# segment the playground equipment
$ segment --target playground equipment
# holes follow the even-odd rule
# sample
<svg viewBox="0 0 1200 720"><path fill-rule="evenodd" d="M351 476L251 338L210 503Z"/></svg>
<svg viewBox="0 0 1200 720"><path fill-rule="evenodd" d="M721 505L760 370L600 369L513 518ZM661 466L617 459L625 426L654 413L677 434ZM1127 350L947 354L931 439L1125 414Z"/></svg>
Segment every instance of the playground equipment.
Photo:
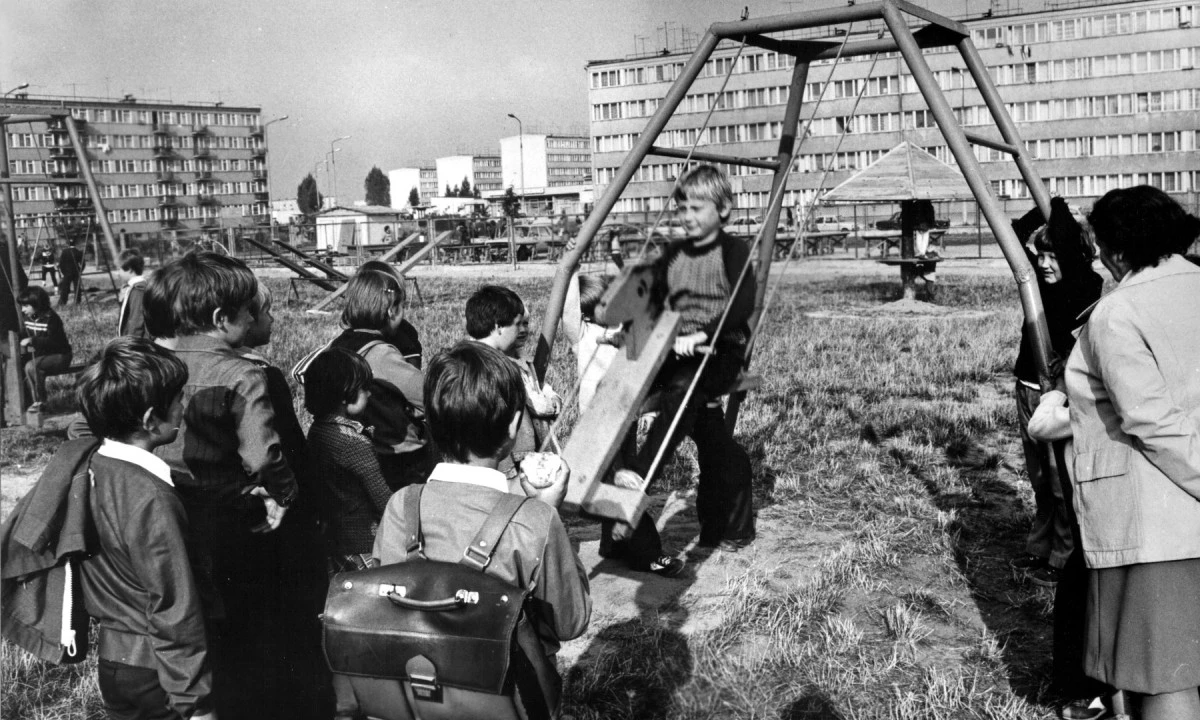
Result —
<svg viewBox="0 0 1200 720"><path fill-rule="evenodd" d="M578 233L575 246L564 254L556 273L533 363L540 378L545 375L570 281L581 260L646 156L655 155L765 169L774 172L766 213L751 249L751 258L757 254L757 292L747 366L759 328L769 309L768 283L774 253L775 237L788 176L804 133L800 112L810 65L819 59L839 62L842 58L898 52L912 75L1005 256L1017 282L1026 325L1037 340L1035 353L1043 386L1049 387L1050 349L1044 311L1030 265L970 146L973 142L1011 155L1044 217L1050 217L1050 198L965 26L904 0L883 0L840 8L799 12L758 19L714 24L708 29ZM662 147L655 144L708 61L722 42L751 46L796 57L778 150L774 159L743 158L704 150ZM961 129L921 50L948 46L956 48L999 129L999 138ZM612 507L613 493L600 486L614 451L574 455L570 442L564 453L573 466L574 502L587 511L625 521L639 516L645 499L635 494L620 497L621 508ZM620 413L586 413L578 422L572 437L622 439L637 410ZM650 384L658 367L652 362L631 363L611 367L605 392L622 393L629 398L639 397L637 388ZM827 39L791 39L777 36L790 31L849 23L850 27ZM617 296L645 281L636 265L626 270L610 292ZM877 34L855 36L852 23L882 20L884 28ZM674 335L668 312L657 317L652 334L661 332L668 344ZM729 397L726 418L733 425L746 390L738 390ZM715 107L711 107L695 137L703 137ZM752 268L750 263L740 270L739 285ZM600 423L625 423L617 429L601 427ZM650 344L642 352L656 352ZM728 63L730 75L737 62Z"/></svg>

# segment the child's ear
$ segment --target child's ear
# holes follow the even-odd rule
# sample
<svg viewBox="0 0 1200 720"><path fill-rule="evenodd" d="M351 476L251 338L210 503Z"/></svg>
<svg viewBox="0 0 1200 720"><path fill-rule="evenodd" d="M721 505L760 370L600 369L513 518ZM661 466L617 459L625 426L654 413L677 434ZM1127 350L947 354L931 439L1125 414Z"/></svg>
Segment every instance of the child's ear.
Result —
<svg viewBox="0 0 1200 720"><path fill-rule="evenodd" d="M143 432L151 433L158 427L159 421L154 412L154 408L150 407L145 410L141 419L141 428Z"/></svg>
<svg viewBox="0 0 1200 720"><path fill-rule="evenodd" d="M228 319L226 312L221 308L217 308L213 310L212 323L213 327L220 329L225 324Z"/></svg>

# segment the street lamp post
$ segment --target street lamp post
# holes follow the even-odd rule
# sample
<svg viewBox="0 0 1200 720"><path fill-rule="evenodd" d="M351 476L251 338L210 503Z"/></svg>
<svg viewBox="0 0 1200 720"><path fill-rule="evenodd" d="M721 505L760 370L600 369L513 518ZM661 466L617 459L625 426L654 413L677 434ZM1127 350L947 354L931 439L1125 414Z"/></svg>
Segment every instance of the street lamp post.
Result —
<svg viewBox="0 0 1200 720"><path fill-rule="evenodd" d="M333 156L333 153L337 151L333 146L338 142L353 137L348 135L336 138L329 143L331 148L330 155L332 162L333 169L332 184L333 196L336 204L337 192L336 165L336 160Z"/></svg>
<svg viewBox="0 0 1200 720"><path fill-rule="evenodd" d="M509 113L507 116L517 121L519 130L519 156L520 178L521 191L520 193L522 205L524 204L525 184L523 160L523 126L522 122L515 114Z"/></svg>
<svg viewBox="0 0 1200 720"><path fill-rule="evenodd" d="M267 129L271 124L288 119L288 114L269 121L262 126L263 132L263 144L264 154L263 166L265 177L265 182L267 197L267 204L266 204L268 223L267 223L270 234L270 239L273 240L275 236L275 232L272 203L271 198L271 178L269 170L269 158Z"/></svg>
<svg viewBox="0 0 1200 720"><path fill-rule="evenodd" d="M513 119L518 123L519 135L519 162L521 191L520 196L522 207L524 203L525 187L524 166L523 139L523 122L514 114L510 113L506 116ZM515 239L515 229L513 221L516 218L511 218L509 222L510 246L510 256L513 269L515 270L517 263Z"/></svg>
<svg viewBox="0 0 1200 720"><path fill-rule="evenodd" d="M3 93L3 98L14 92L25 89L29 87L29 83L26 82Z"/></svg>

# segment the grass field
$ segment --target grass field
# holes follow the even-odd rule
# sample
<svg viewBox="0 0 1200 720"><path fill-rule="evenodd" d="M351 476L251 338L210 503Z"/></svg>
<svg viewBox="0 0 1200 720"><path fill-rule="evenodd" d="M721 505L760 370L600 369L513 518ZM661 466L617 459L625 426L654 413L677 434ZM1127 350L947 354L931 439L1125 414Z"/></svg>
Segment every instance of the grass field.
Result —
<svg viewBox="0 0 1200 720"><path fill-rule="evenodd" d="M790 284L780 293L753 363L767 382L744 404L737 436L753 457L761 545L777 548L768 567L728 577L718 593L721 608L700 631L681 632L686 606L662 609L591 631L586 651L567 669L564 713L573 718L1052 718L1056 699L1048 693L1051 596L1014 576L1006 560L1022 549L1031 500L1021 466L1010 385L1021 316L1011 278L943 276L939 305L979 311L973 317L813 319L807 312L876 307L899 296L899 283L864 277ZM92 671L44 667L5 645L0 713L5 718L102 718ZM425 304L409 311L429 352L461 337L463 303L478 282L422 280ZM283 368L337 330L336 317L313 316L284 308L278 280L276 338L265 354ZM64 316L79 358L95 352L114 325L115 305L68 310ZM0 469L44 463L60 436L5 429ZM693 483L694 463L687 443L656 491L683 490ZM574 357L560 340L550 380L560 390L574 384ZM539 318L548 278L512 282ZM52 382L51 412L68 410L72 400L65 381ZM803 568L795 557L816 553Z"/></svg>

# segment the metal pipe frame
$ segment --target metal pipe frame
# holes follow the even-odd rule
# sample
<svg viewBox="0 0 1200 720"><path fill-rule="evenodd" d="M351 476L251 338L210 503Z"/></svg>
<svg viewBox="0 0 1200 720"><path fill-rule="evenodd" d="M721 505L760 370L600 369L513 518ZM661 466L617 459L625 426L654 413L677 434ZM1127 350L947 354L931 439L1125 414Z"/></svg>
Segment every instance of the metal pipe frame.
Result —
<svg viewBox="0 0 1200 720"><path fill-rule="evenodd" d="M5 372L0 381L5 384L5 404L3 411L6 422L12 425L23 424L23 412L28 405L27 391L23 378L19 348L19 334L10 330L2 341L8 343L11 355L5 364ZM17 239L11 183L0 183L0 196L4 200L3 219L7 237L7 250L10 274L6 281L6 291L11 292L18 326L23 328L24 323L17 300L20 292L19 283L21 264L17 250ZM3 127L5 118L0 118L0 181L9 178L8 129Z"/></svg>
<svg viewBox="0 0 1200 720"><path fill-rule="evenodd" d="M65 113L63 118L75 151L80 170L89 190L98 223L101 228L113 263L119 258L119 251L94 177L89 164L89 157L80 135L75 119L70 113Z"/></svg>
<svg viewBox="0 0 1200 720"><path fill-rule="evenodd" d="M699 151L690 152L686 150L671 148L665 148L657 146L652 146L648 153L653 155L686 159L702 160L708 162L721 163L772 170L776 170L778 166L778 161L766 161Z"/></svg>
<svg viewBox="0 0 1200 720"><path fill-rule="evenodd" d="M996 140L987 137L974 132L964 130L964 134L968 141L973 144L986 147L1010 154L1015 156L1018 152L1012 145Z"/></svg>

